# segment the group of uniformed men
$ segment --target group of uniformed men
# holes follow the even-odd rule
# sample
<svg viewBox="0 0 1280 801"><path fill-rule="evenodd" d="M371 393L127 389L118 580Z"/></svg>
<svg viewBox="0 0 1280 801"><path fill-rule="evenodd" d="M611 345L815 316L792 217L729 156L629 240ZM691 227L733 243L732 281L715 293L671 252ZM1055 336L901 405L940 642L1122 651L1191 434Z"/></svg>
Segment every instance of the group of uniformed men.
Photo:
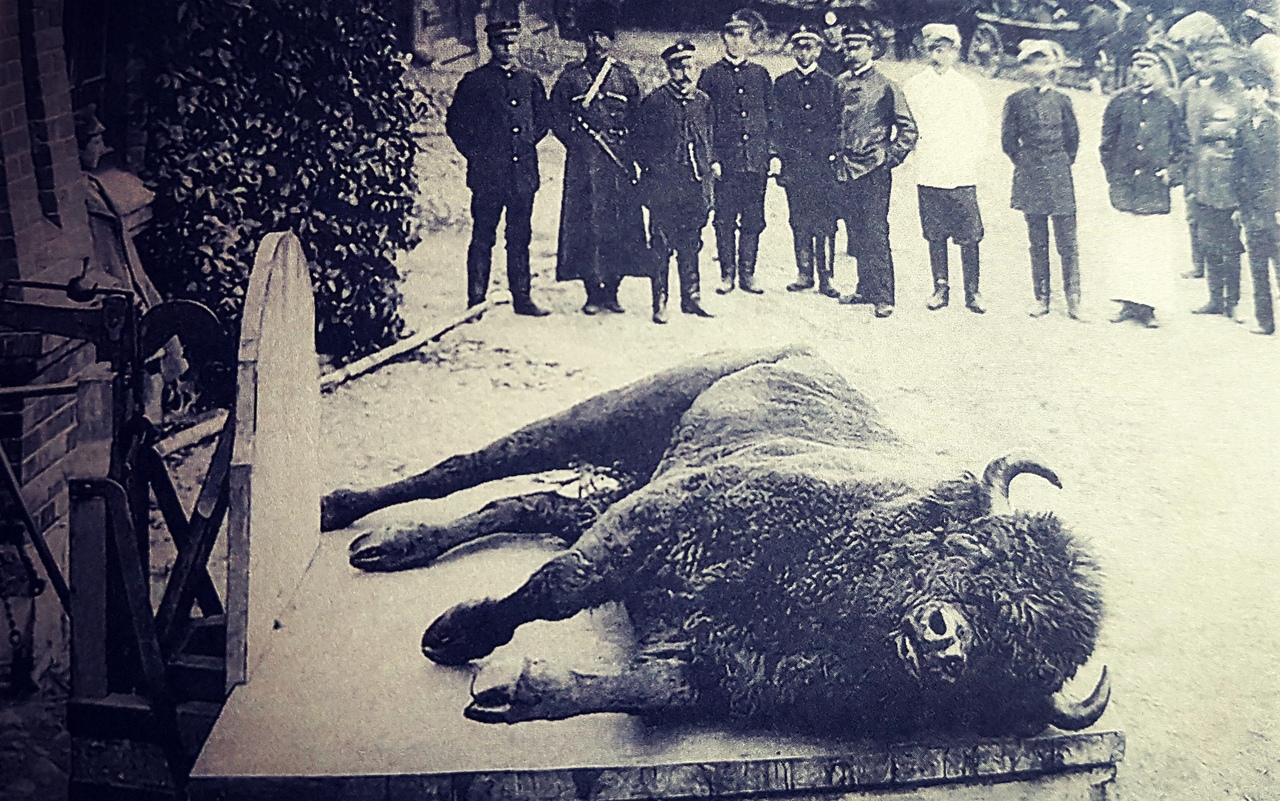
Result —
<svg viewBox="0 0 1280 801"><path fill-rule="evenodd" d="M765 193L769 176L786 188L799 275L789 291L814 288L827 297L840 297L831 283L837 216L847 221L850 253L858 260L858 290L842 301L873 304L879 318L893 313L894 287L887 222L892 171L914 147L917 129L899 89L873 67L874 34L869 23L829 24L825 33L840 31L840 79L818 65L834 52L816 27L802 26L789 37L797 67L774 81L764 66L749 60L766 23L754 10L735 11L723 27L724 57L694 76L695 44L682 38L661 52L669 80L642 100L634 72L609 54L616 37L616 13L610 4L598 1L583 8L576 21L586 49L584 60L567 65L546 99L537 76L515 64L519 22L498 20L486 26L493 60L462 78L446 118L447 132L467 160L474 226L468 257L468 301L472 306L484 300L499 214L507 210L508 279L517 315L546 315L529 295L529 222L538 180L536 144L549 130L566 146L556 279L584 281L587 315L622 311L616 292L624 275L651 278L654 322L666 323L669 261L676 257L681 312L710 318L701 303L698 262L704 226L712 209L720 273L718 292L762 293L754 277L761 231L765 228Z"/></svg>
<svg viewBox="0 0 1280 801"><path fill-rule="evenodd" d="M757 12L741 9L730 16L721 34L725 55L694 78L695 44L683 38L661 52L669 80L642 99L633 71L609 55L617 34L613 5L596 1L583 9L576 20L587 54L564 69L547 99L540 78L514 63L520 23L500 20L487 25L493 60L462 78L447 116L447 132L467 160L474 226L468 257L468 305L484 301L499 215L506 209L508 281L517 315L546 316L530 297L529 252L531 210L539 184L536 146L549 129L567 148L556 276L585 284L584 314L621 313L616 291L624 275L651 279L654 323L667 323L669 262L676 257L682 313L710 318L701 303L698 261L703 229L711 211L721 276L716 292L761 294L755 272L769 176L785 189L798 273L788 291L812 290L845 303L871 305L878 319L893 314L895 291L888 217L893 170L914 151L921 230L928 243L934 290L927 308L938 310L949 304L948 241L960 247L966 309L985 312L979 290L979 244L984 232L976 194L978 163L987 135L982 97L972 80L954 70L961 41L955 25L925 24L921 34L930 65L900 88L874 67L875 36L869 21L826 16L824 29L801 25L789 38L797 67L775 79L750 58L765 24ZM1156 307L1167 307L1169 189L1188 175L1187 194L1195 215L1196 263L1208 263L1212 301L1203 311L1235 310L1240 235L1214 237L1209 172L1223 159L1210 149L1190 154L1180 105L1158 89L1158 54L1141 46L1132 55L1135 83L1110 102L1103 125L1101 155L1116 212L1110 297L1122 305L1114 322L1132 320L1154 329ZM1063 50L1053 41L1025 40L1017 57L1032 85L1007 97L1000 142L1014 166L1011 206L1027 218L1036 318L1049 313L1049 228L1052 221L1069 315L1078 320L1080 291L1072 169L1080 138L1071 100L1053 87ZM1249 253L1256 251L1260 333L1273 332L1267 264L1275 258L1277 212L1275 198L1274 117L1259 100L1251 123L1227 126L1244 148L1263 153L1264 169L1244 158L1222 170L1260 200ZM857 260L857 289L844 297L831 285L837 220L845 222L848 254ZM1234 272L1209 258L1218 239L1233 242Z"/></svg>

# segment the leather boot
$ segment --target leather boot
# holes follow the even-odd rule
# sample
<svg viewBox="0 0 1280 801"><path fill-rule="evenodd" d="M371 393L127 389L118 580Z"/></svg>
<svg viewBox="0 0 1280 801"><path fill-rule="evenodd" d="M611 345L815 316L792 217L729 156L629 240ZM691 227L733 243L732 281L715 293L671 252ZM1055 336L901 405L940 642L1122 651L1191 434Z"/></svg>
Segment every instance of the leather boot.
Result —
<svg viewBox="0 0 1280 801"><path fill-rule="evenodd" d="M796 231L794 235L794 246L797 268L798 279L785 288L791 292L798 292L813 288L814 284L814 255L813 238L807 233Z"/></svg>
<svg viewBox="0 0 1280 801"><path fill-rule="evenodd" d="M962 267L967 309L974 313L982 314L986 311L979 292L980 263L979 258L979 248L977 242L961 246Z"/></svg>
<svg viewBox="0 0 1280 801"><path fill-rule="evenodd" d="M833 286L831 282L833 277L834 238L826 235L816 237L814 243L814 260L818 275L818 294L830 298L839 298L840 294Z"/></svg>
<svg viewBox="0 0 1280 801"><path fill-rule="evenodd" d="M623 314L625 311L618 301L617 296L619 285L619 280L614 279L604 282L601 287L600 302L601 307L606 311L617 314Z"/></svg>
<svg viewBox="0 0 1280 801"><path fill-rule="evenodd" d="M1192 311L1193 314L1213 314L1217 315L1224 314L1226 309L1224 301L1224 278L1222 266L1215 254L1209 254L1206 258L1205 270L1209 294L1209 300L1205 305Z"/></svg>
<svg viewBox="0 0 1280 801"><path fill-rule="evenodd" d="M947 306L949 302L949 275L947 245L946 241L929 241L928 244L931 270L934 288L934 293L925 306L930 310L938 310Z"/></svg>
<svg viewBox="0 0 1280 801"><path fill-rule="evenodd" d="M732 225L714 225L717 247L718 259L720 266L721 285L715 290L719 294L727 294L733 291L738 271L738 251L736 233Z"/></svg>
<svg viewBox="0 0 1280 801"><path fill-rule="evenodd" d="M741 234L738 270L740 288L747 293L759 295L764 293L756 284L754 274L758 250L759 232L748 233L744 230Z"/></svg>
<svg viewBox="0 0 1280 801"><path fill-rule="evenodd" d="M652 300L652 321L656 324L666 324L668 320L667 306L668 300L668 292L665 281L655 278L651 280Z"/></svg>
<svg viewBox="0 0 1280 801"><path fill-rule="evenodd" d="M467 304L468 308L478 305L486 299L490 271L491 255L487 250L474 245L469 248L467 256Z"/></svg>
<svg viewBox="0 0 1280 801"><path fill-rule="evenodd" d="M696 250L677 251L677 267L681 298L681 309L682 313L704 318L712 318L712 315L700 306L700 281L698 255Z"/></svg>
<svg viewBox="0 0 1280 801"><path fill-rule="evenodd" d="M535 317L542 317L549 316L550 312L536 305L531 298L531 288L530 271L527 257L523 259L508 254L508 281L512 297L513 309L516 315Z"/></svg>

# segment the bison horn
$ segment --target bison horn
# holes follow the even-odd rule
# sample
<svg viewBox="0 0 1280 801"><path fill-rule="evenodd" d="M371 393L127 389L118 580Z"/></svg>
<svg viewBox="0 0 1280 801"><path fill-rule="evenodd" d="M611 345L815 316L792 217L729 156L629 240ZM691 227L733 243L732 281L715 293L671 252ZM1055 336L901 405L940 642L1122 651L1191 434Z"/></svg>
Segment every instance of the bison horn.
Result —
<svg viewBox="0 0 1280 801"><path fill-rule="evenodd" d="M993 506L998 503L1006 508L1000 511L1007 511L1010 483L1016 477L1024 473L1028 473L1040 476L1058 488L1062 489L1062 483L1054 471L1033 459L1011 455L1007 455L992 460L984 470L982 482L992 495Z"/></svg>
<svg viewBox="0 0 1280 801"><path fill-rule="evenodd" d="M1056 693L1052 698L1052 715L1049 723L1060 729L1067 731L1078 731L1093 725L1103 714L1110 700L1111 687L1107 668L1104 666L1097 684L1090 696L1082 702L1066 699Z"/></svg>

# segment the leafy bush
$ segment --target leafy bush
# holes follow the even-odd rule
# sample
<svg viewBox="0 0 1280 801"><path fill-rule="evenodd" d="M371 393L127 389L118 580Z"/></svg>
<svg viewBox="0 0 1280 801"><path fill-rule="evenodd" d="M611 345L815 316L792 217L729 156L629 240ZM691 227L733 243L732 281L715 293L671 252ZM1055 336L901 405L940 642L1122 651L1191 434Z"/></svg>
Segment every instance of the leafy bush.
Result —
<svg viewBox="0 0 1280 801"><path fill-rule="evenodd" d="M293 230L308 251L317 306L317 350L341 360L357 357L395 340L403 331L394 255L417 243L415 158L419 147L410 130L421 109L411 88L402 80L406 67L384 6L367 0L181 0L149 0L149 14L161 52L151 98L147 176L156 191L155 222L141 244L165 291L206 303L237 332L248 275L257 245L268 231Z"/></svg>

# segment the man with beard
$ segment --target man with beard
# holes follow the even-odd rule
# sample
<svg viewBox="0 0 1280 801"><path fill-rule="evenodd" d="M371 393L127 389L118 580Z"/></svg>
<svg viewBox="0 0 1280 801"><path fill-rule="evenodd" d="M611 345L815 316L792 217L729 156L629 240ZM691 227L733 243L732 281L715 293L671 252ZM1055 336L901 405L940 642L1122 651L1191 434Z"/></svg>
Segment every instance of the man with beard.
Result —
<svg viewBox="0 0 1280 801"><path fill-rule="evenodd" d="M746 293L761 294L754 277L760 235L766 224L764 211L766 187L772 153L773 85L769 72L762 66L749 60L765 25L763 18L753 10L739 10L732 14L721 35L725 50L724 58L703 70L697 86L710 97L713 111L713 171L716 176L714 226L722 283L716 290L720 295L732 292L736 284Z"/></svg>
<svg viewBox="0 0 1280 801"><path fill-rule="evenodd" d="M839 119L834 100L834 78L817 64L823 40L814 28L802 25L789 38L797 67L778 77L775 87L777 122L774 127L775 143L782 167L776 181L785 188L797 266L797 280L786 287L788 291L796 292L814 288L816 271L819 293L827 297L839 297L839 293L831 284L831 266L833 254L828 247L834 242L836 223L831 197L835 187L833 164L837 147Z"/></svg>
<svg viewBox="0 0 1280 801"><path fill-rule="evenodd" d="M696 49L693 43L683 38L661 52L670 78L640 104L634 136L637 157L642 169L641 185L649 210L653 246L659 255L652 281L653 323L666 324L670 256L675 253L682 313L704 318L712 317L700 305L699 253L702 247L702 231L706 223L712 200L712 115L710 99L694 85L690 64Z"/></svg>
<svg viewBox="0 0 1280 801"><path fill-rule="evenodd" d="M628 140L631 122L640 98L638 83L631 69L608 54L616 37L616 11L604 1L586 6L578 18L578 28L585 41L586 59L568 64L551 90L552 130L567 148L558 242L557 281L583 280L586 296L583 312L592 316L603 311L623 313L616 296L623 275L649 276L642 215L635 187L637 175Z"/></svg>
<svg viewBox="0 0 1280 801"><path fill-rule="evenodd" d="M467 288L469 308L485 301L498 222L505 208L508 281L515 314L538 317L550 314L531 301L529 252L533 200L540 183L536 145L547 133L547 97L540 77L516 65L517 43L521 25L518 21L496 20L486 26L492 60L463 76L446 115L446 133L467 161L467 185L471 190L472 234L467 256Z"/></svg>

